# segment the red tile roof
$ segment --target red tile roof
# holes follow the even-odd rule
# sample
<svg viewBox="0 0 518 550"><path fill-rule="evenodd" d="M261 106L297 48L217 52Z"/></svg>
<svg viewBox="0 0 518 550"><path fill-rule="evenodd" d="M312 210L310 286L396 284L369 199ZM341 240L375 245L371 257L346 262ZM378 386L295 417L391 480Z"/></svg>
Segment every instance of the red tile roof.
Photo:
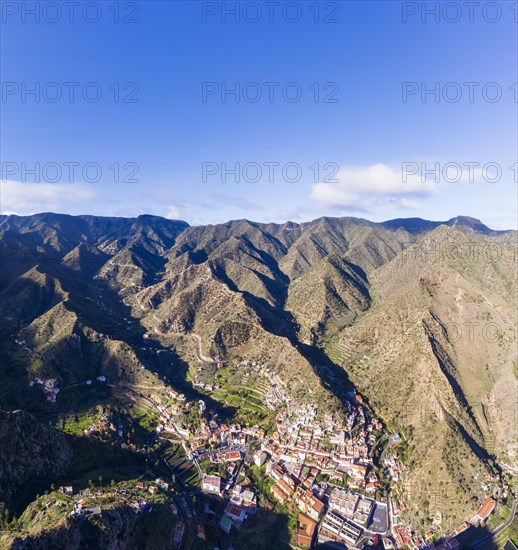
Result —
<svg viewBox="0 0 518 550"><path fill-rule="evenodd" d="M491 498L487 498L484 502L480 509L478 510L477 514L482 520L486 520L492 512L496 505L496 501Z"/></svg>

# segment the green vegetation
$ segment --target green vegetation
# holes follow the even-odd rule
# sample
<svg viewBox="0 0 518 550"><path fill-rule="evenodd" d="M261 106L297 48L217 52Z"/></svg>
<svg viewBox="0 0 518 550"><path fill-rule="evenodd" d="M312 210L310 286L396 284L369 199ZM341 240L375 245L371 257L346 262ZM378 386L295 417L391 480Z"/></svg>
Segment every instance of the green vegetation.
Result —
<svg viewBox="0 0 518 550"><path fill-rule="evenodd" d="M70 516L75 502L70 498L56 492L39 497L29 505L22 515L8 525L4 538L0 538L0 548L13 537L22 534L28 536L52 537L54 531L60 539L69 536L79 538L85 547L106 547L110 538L124 537L128 539L130 547L143 547L138 541L145 540L146 548L164 548L169 545L176 520L169 510L171 496L159 490L153 494L147 492L147 486L156 484L146 482L146 488L137 488L135 479L118 483L113 483L107 488L102 489L102 493L94 496L83 495L84 509L99 507L102 515L83 514L81 521ZM136 505L144 500L147 504L146 508L138 514L127 504L132 502ZM92 483L92 489L97 492L101 487Z"/></svg>
<svg viewBox="0 0 518 550"><path fill-rule="evenodd" d="M217 400L222 419L274 429L274 413L263 405L267 383L259 372L264 365L276 372L291 396L316 403L321 415L338 410L349 375L364 398L364 404L405 437L397 451L407 468L404 475L409 517L418 528L434 508L443 511L443 528L455 527L477 507L484 495L484 470L507 461L515 441L512 422L493 422L491 406L481 405L489 394L498 410L507 411L514 402L512 379L518 365L507 362L513 341L508 329L497 332L496 339L480 337L488 322L507 328L516 294L515 270L515 233L492 232L464 218L441 225L415 220L377 224L350 218L327 218L292 226L254 224L244 220L203 227L149 217L134 219L77 218L46 213L31 217L3 216L1 239L39 250L12 256L2 272L3 299L0 350L0 410L31 412L23 421L14 413L0 424L0 462L9 466L2 478L0 521L18 500L21 507L62 478L88 482L90 476L107 480L161 468L189 488L199 482L195 468L179 448L170 448L165 465L159 459L161 442L152 443L158 414L146 399L163 397L165 372L189 398L205 393L192 388L186 379L221 384L222 388L206 396L209 410ZM112 406L123 428L123 439L112 433L86 437L83 430L98 419L97 406ZM434 251L499 246L499 253L492 263L460 254L403 254L413 241L413 251L432 241ZM228 363L221 369L196 361L192 333L200 334L203 353L247 360ZM273 513L265 522L286 512L269 500L269 481L260 471L250 470L254 483L265 492L261 502ZM56 378L60 391L56 403L48 402L40 386L28 386L36 371L43 379ZM456 338L451 327L478 319L475 340ZM193 430L207 419L196 406L180 419ZM92 544L107 529L106 525L88 521ZM155 327L166 333L175 324L187 337L161 337ZM98 384L94 376L106 374L110 384ZM380 445L373 456L379 476ZM497 437L490 447L490 431Z"/></svg>
<svg viewBox="0 0 518 550"><path fill-rule="evenodd" d="M490 518L489 517L488 525L490 529L494 529L503 523L508 519L510 515L510 511L511 511L509 506L500 502L499 502Z"/></svg>
<svg viewBox="0 0 518 550"><path fill-rule="evenodd" d="M243 548L254 550L268 550L272 548L287 548L286 543L289 539L291 534L287 526L287 516L273 511L259 509L256 514L249 517L244 523L240 531L232 529L229 539L231 544L236 548Z"/></svg>
<svg viewBox="0 0 518 550"><path fill-rule="evenodd" d="M151 407L146 407L141 406L132 408L133 417L137 422L142 429L148 431L155 429L159 422L159 417L158 413L155 409Z"/></svg>
<svg viewBox="0 0 518 550"><path fill-rule="evenodd" d="M60 419L61 423L61 426L57 425L56 427L61 427L62 431L69 434L83 434L86 429L99 420L100 415L96 412L89 412L89 413L78 415L78 414L62 416Z"/></svg>
<svg viewBox="0 0 518 550"><path fill-rule="evenodd" d="M185 488L188 490L192 490L200 486L200 482L199 475L193 462L186 458L184 450L180 445L172 443L167 443L161 450L162 455L173 472L176 480Z"/></svg>
<svg viewBox="0 0 518 550"><path fill-rule="evenodd" d="M518 519L516 516L515 518L511 524L507 530L506 528L507 534L508 536L515 545L518 546Z"/></svg>
<svg viewBox="0 0 518 550"><path fill-rule="evenodd" d="M39 358L35 358L32 362L29 371L32 375L34 375L38 374L39 370L40 370L43 363L41 359Z"/></svg>
<svg viewBox="0 0 518 550"><path fill-rule="evenodd" d="M263 394L254 388L235 385L229 383L212 392L211 397L226 405L236 408L235 422L252 425L257 424L270 434L275 428L275 412L271 410L264 405L264 401ZM227 372L225 379L230 378Z"/></svg>

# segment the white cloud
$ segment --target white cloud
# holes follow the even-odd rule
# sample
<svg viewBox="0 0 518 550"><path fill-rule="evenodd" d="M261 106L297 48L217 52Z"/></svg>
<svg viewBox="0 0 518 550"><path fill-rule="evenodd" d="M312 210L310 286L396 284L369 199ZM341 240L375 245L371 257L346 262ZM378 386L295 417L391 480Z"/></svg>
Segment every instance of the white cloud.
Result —
<svg viewBox="0 0 518 550"><path fill-rule="evenodd" d="M200 211L203 207L203 205L198 205L193 203L177 202L179 203L166 205L166 209L165 213L160 215L166 218L176 220L181 220L186 221L190 224L192 217L192 213Z"/></svg>
<svg viewBox="0 0 518 550"><path fill-rule="evenodd" d="M339 183L351 191L364 193L369 192L381 194L396 194L400 193L411 194L427 194L432 193L435 189L433 183L421 177L421 175L413 175L409 173L402 167L395 169L387 165L379 163L371 166L352 168L346 168L338 172Z"/></svg>
<svg viewBox="0 0 518 550"><path fill-rule="evenodd" d="M23 214L46 211L62 211L66 210L65 205L76 204L88 201L92 201L97 198L94 192L87 184L73 183L62 184L46 183L26 183L10 180L0 182L0 206L3 212L7 212Z"/></svg>
<svg viewBox="0 0 518 550"><path fill-rule="evenodd" d="M181 211L179 207L175 205L168 205L167 207L167 211L164 215L165 218L172 219L181 219Z"/></svg>
<svg viewBox="0 0 518 550"><path fill-rule="evenodd" d="M407 173L402 168L396 169L384 164L376 164L371 166L357 167L350 167L340 170L336 177L337 181L329 183L317 183L313 185L310 197L323 205L331 207L342 207L361 211L370 209L376 200L381 200L384 204L389 197L404 206L409 207L415 205L407 198L414 196L425 196L436 192L436 185L420 175Z"/></svg>

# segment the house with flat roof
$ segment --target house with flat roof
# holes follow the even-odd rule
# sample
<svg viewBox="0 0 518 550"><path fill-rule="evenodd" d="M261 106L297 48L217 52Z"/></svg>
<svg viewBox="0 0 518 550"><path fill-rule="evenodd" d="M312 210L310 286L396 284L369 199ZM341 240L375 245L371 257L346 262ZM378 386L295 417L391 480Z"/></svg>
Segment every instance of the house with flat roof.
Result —
<svg viewBox="0 0 518 550"><path fill-rule="evenodd" d="M202 481L202 487L203 491L217 494L221 494L221 478L217 476L213 476L204 474Z"/></svg>
<svg viewBox="0 0 518 550"><path fill-rule="evenodd" d="M358 502L354 516L354 520L362 525L366 525L370 517L373 506L373 501L364 498L360 498Z"/></svg>
<svg viewBox="0 0 518 550"><path fill-rule="evenodd" d="M357 506L359 501L359 496L350 492L341 489L335 488L332 493L329 500L329 506L340 513L349 518L353 518Z"/></svg>
<svg viewBox="0 0 518 550"><path fill-rule="evenodd" d="M323 530L329 533L337 540L341 540L351 544L356 544L362 533L362 529L358 527L332 510L330 510L324 517L321 525Z"/></svg>

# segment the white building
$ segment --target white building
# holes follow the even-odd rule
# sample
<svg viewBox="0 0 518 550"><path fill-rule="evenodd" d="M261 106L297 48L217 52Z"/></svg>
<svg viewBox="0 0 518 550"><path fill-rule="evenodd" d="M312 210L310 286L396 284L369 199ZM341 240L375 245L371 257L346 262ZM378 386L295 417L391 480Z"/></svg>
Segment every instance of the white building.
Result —
<svg viewBox="0 0 518 550"><path fill-rule="evenodd" d="M213 476L204 474L202 482L202 488L204 491L213 493L217 494L221 494L221 478L217 476Z"/></svg>
<svg viewBox="0 0 518 550"><path fill-rule="evenodd" d="M266 462L267 458L267 454L264 452L259 451L254 454L254 462L256 466L260 467Z"/></svg>

